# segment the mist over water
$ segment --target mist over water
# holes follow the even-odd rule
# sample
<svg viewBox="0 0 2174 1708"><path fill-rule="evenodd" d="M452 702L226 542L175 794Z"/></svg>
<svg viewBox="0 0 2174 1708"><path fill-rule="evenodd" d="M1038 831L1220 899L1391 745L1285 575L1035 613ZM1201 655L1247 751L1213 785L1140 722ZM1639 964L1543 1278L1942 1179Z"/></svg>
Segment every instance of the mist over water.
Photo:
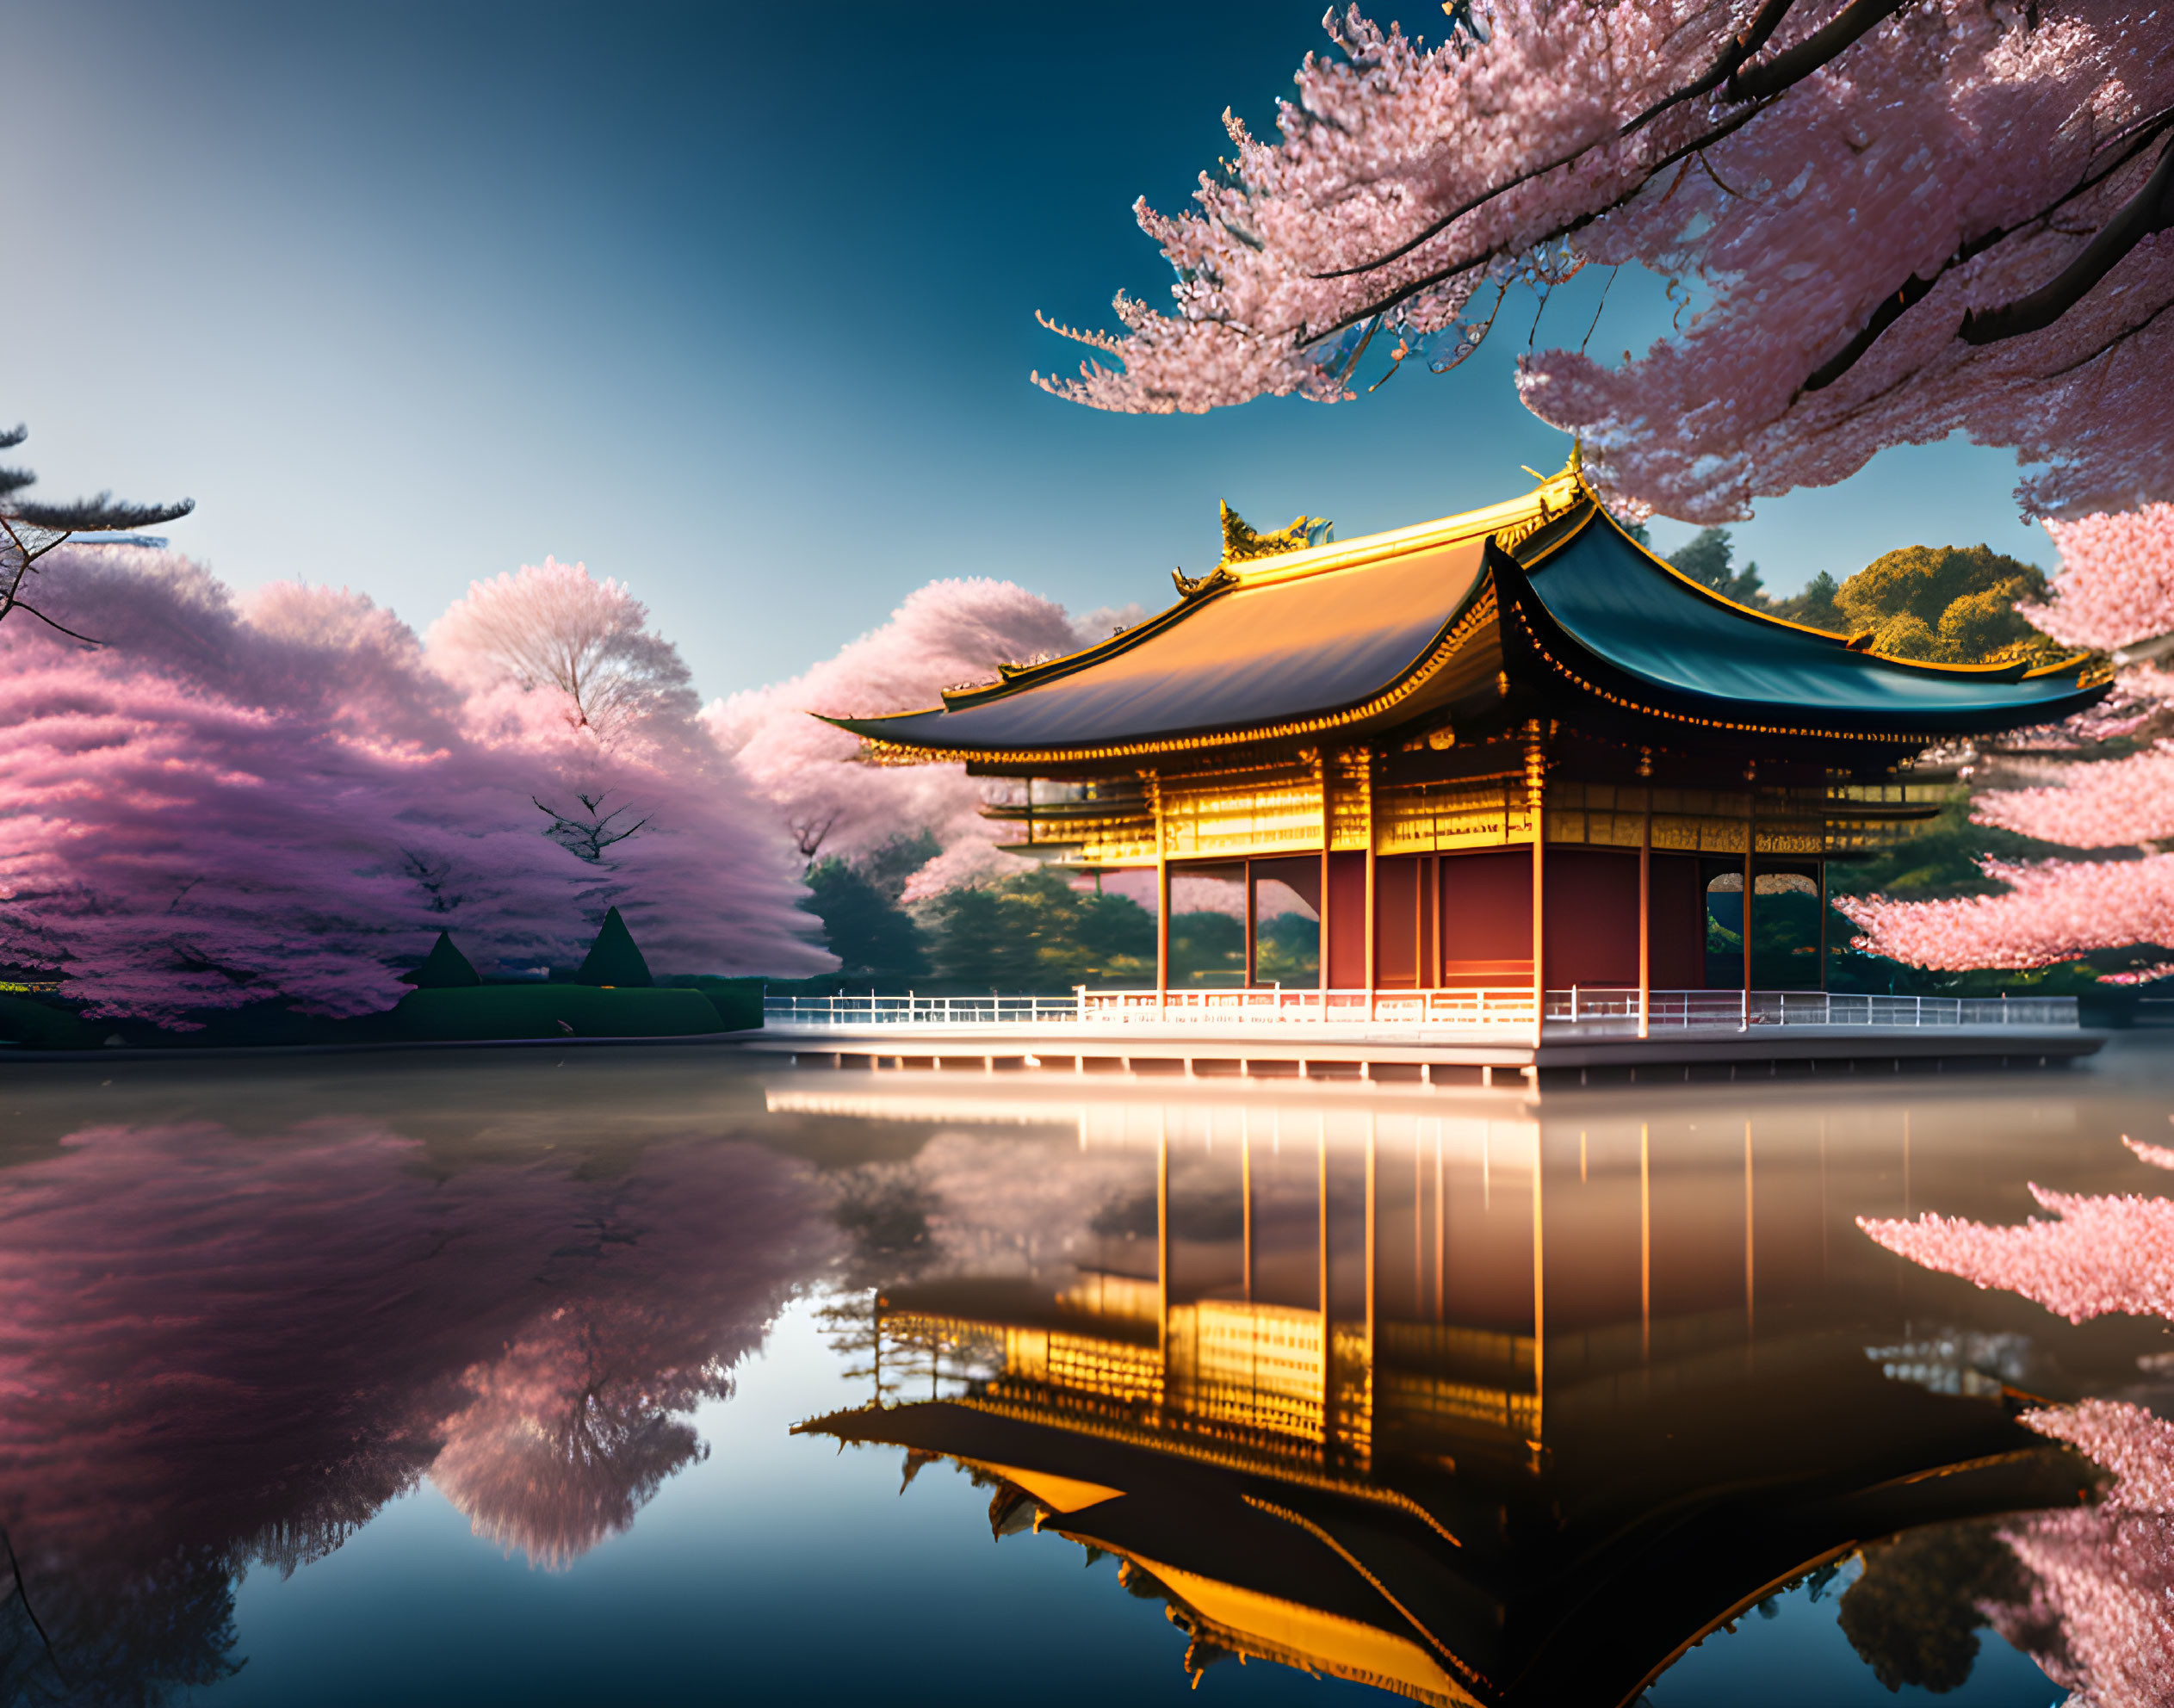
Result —
<svg viewBox="0 0 2174 1708"><path fill-rule="evenodd" d="M1886 1250L1856 1222L1937 1213L2000 1228L2048 1215L2030 1186L2090 1201L2164 1194L2165 1175L2121 1140L2174 1141L2174 1051L2140 1033L2072 1072L1521 1093L1086 1083L1063 1077L767 1070L727 1049L581 1048L226 1061L15 1064L0 1081L0 1516L19 1569L0 1582L0 1703L292 1702L1039 1698L1286 1699L1382 1693L1443 1702L1869 1703L1930 1693L1969 1704L2151 1701L2168 1522L2151 1495L2155 1419L2174 1417L2174 1336L2159 1315L2065 1316ZM2080 1453L2024 1420L2089 1398L2118 1402L2133 1444Z"/></svg>

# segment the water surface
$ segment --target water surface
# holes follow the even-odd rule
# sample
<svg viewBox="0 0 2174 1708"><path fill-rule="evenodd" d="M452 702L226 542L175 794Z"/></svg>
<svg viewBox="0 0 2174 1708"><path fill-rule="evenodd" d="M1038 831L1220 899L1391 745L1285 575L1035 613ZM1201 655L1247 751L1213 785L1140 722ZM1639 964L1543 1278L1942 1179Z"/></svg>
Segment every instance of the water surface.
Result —
<svg viewBox="0 0 2174 1708"><path fill-rule="evenodd" d="M2021 1420L2037 1408L2102 1395L2174 1415L2166 1321L2118 1313L2074 1325L2015 1293L1918 1266L1867 1239L1856 1220L1936 1212L2002 1226L2047 1214L2028 1192L2157 1193L2166 1180L2120 1139L2174 1140L2174 1057L2141 1034L2072 1072L1493 1095L770 1070L706 1047L0 1067L0 1510L22 1581L0 1567L0 1702L203 1702L1177 1699L1193 1687L1231 1699L1831 1704L1911 1699L2042 1705L2085 1686L2129 1701L2157 1649L2088 1624L2109 1595L2149 1598L2165 1521L2115 1518L2109 1472Z"/></svg>

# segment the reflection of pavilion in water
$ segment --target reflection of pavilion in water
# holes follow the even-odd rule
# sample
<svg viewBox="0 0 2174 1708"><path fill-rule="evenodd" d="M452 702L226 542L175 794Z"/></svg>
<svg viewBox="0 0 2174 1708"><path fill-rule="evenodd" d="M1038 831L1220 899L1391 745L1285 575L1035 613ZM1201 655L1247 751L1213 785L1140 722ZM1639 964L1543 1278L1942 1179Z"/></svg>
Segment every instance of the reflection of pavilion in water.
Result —
<svg viewBox="0 0 2174 1708"><path fill-rule="evenodd" d="M1092 1249L1063 1277L963 1276L885 1288L876 1303L879 1405L813 1421L805 1429L955 1460L998 1484L992 1524L1048 1529L1121 1557L1130 1587L1162 1597L1191 1637L1189 1669L1231 1655L1280 1661L1432 1701L1626 1702L1690 1643L1810 1569L1907 1525L2073 1499L2074 1478L2002 1405L1886 1380L1865 1355L1866 1315L1893 1311L1892 1270L1851 1245L1831 1276L1823 1148L1756 1144L1748 1123L1655 1157L1651 1129L1633 1122L1589 1135L1521 1118L1109 1104L1079 1107L1081 1148L1136 1154L1140 1191L1097 1216Z"/></svg>

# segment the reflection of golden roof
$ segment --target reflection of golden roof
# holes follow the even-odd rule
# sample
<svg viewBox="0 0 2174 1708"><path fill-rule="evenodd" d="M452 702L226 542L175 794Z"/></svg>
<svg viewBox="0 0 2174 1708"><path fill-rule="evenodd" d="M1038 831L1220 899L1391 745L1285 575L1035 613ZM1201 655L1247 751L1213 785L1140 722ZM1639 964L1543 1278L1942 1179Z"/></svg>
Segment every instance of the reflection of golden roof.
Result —
<svg viewBox="0 0 2174 1708"><path fill-rule="evenodd" d="M1016 1529L1019 1501L1033 1502L1034 1525L1124 1561L1129 1587L1164 1596L1193 1672L1227 1653L1298 1667L1436 1705L1630 1701L1695 1641L1861 1539L1918 1525L2072 1501L2073 1481L2059 1453L1985 1402L1942 1398L1883 1381L1852 1346L1817 1335L1768 1346L1768 1383L1719 1420L1710 1416L1717 1390L1663 1363L1650 1386L1600 1381L1617 1396L1613 1408L1581 1402L1576 1437L1523 1464L1482 1452L1453 1468L1346 1440L1322 1451L1259 1429L1216 1435L1170 1383L1093 1411L1086 1396L1012 1377L977 1380L959 1397L864 1408L808 1420L796 1430L951 1459L1000 1484L991 1521ZM1400 1329L1446 1334L1516 1360L1521 1338L1437 1324L1382 1324L1384 1356ZM1392 1366L1363 1360L1345 1383L1384 1401ZM957 1332L963 1321L901 1310L901 1331ZM1146 1380L1154 1353L1130 1340L1122 1347ZM1012 1324L978 1324L1016 1354Z"/></svg>

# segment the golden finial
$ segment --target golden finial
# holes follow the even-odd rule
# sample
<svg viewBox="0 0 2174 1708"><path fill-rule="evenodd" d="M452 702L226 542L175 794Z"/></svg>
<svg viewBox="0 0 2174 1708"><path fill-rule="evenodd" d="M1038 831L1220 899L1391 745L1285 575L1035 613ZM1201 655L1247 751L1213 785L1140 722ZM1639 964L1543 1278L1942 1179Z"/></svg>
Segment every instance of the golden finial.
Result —
<svg viewBox="0 0 2174 1708"><path fill-rule="evenodd" d="M1223 546L1221 565L1229 565L1304 549L1312 543L1315 533L1332 526L1327 518L1312 517L1302 513L1283 529L1264 534L1249 526L1226 502L1220 504Z"/></svg>

